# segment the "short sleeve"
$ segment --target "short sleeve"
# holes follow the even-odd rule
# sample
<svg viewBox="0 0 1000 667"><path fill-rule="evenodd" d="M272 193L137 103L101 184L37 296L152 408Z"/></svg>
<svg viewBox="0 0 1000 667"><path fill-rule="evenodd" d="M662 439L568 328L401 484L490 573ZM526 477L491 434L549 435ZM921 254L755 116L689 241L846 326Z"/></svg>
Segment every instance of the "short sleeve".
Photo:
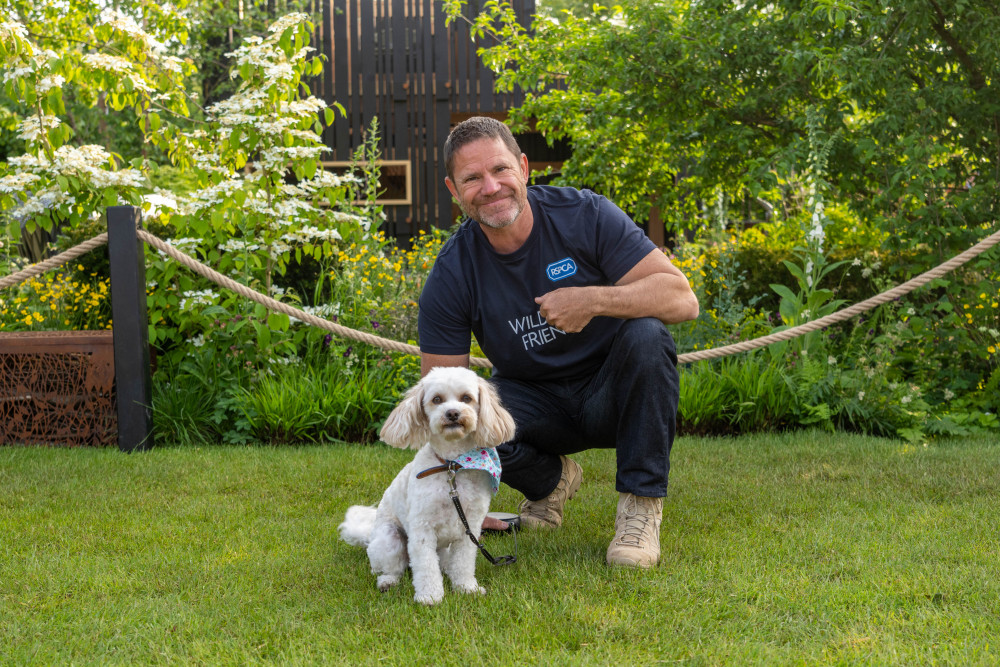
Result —
<svg viewBox="0 0 1000 667"><path fill-rule="evenodd" d="M446 265L439 262L430 272L419 299L418 322L419 347L423 353L445 355L460 355L469 353L471 345L471 323L467 316L470 310L468 291L461 289L461 283L451 275Z"/></svg>
<svg viewBox="0 0 1000 667"><path fill-rule="evenodd" d="M602 269L612 283L616 283L645 257L657 247L645 234L640 227L623 211L616 205L604 197L599 197L599 212L595 234L595 256L599 258Z"/></svg>

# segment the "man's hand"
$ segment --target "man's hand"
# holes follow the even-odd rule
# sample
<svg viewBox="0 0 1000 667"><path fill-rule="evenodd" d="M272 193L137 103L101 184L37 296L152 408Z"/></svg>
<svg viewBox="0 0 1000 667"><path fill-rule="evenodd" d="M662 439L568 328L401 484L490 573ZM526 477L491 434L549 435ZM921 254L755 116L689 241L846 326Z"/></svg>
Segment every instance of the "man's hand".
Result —
<svg viewBox="0 0 1000 667"><path fill-rule="evenodd" d="M587 294L593 291L588 287L569 287L558 289L535 298L535 302L539 305L539 312L548 324L566 333L578 333L594 318L593 301Z"/></svg>
<svg viewBox="0 0 1000 667"><path fill-rule="evenodd" d="M630 319L642 317L654 317L669 325L697 318L699 310L698 302L683 273L673 265L661 250L653 250L614 285L604 285L561 288L535 298L540 313L548 324L567 333L578 333L595 317L602 316Z"/></svg>
<svg viewBox="0 0 1000 667"><path fill-rule="evenodd" d="M509 527L509 523L493 517L485 516L482 525L482 530L506 531Z"/></svg>

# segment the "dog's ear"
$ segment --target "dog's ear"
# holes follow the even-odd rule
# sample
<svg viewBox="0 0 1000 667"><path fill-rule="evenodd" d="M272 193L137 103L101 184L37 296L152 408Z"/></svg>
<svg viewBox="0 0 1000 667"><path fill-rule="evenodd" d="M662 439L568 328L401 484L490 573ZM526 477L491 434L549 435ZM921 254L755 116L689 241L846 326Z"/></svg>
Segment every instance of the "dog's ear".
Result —
<svg viewBox="0 0 1000 667"><path fill-rule="evenodd" d="M498 393L492 384L483 378L479 378L479 406L478 423L474 436L481 447L495 447L514 438L516 427L513 417L502 405Z"/></svg>
<svg viewBox="0 0 1000 667"><path fill-rule="evenodd" d="M428 418L423 409L423 387L421 382L409 389L404 398L393 410L380 430L380 438L389 445L403 449L407 448L418 449L424 445L430 438L430 426Z"/></svg>

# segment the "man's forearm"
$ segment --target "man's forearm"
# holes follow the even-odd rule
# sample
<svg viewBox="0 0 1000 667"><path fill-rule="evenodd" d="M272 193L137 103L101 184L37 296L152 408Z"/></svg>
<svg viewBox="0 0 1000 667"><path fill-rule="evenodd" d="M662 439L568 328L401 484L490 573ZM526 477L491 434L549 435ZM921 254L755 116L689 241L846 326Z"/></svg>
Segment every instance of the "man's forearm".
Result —
<svg viewBox="0 0 1000 667"><path fill-rule="evenodd" d="M604 316L631 319L642 317L655 317L668 325L693 319L698 316L698 303L685 278L665 273L655 273L626 284L610 286L590 286L562 288L546 294L535 300L539 305L541 314L549 324L569 333L581 331L593 317Z"/></svg>
<svg viewBox="0 0 1000 667"><path fill-rule="evenodd" d="M654 317L669 325L696 318L698 314L698 303L687 282L683 277L662 273L656 273L625 285L587 287L582 289L588 290L587 299L592 304L593 316L605 316L629 319L644 317Z"/></svg>

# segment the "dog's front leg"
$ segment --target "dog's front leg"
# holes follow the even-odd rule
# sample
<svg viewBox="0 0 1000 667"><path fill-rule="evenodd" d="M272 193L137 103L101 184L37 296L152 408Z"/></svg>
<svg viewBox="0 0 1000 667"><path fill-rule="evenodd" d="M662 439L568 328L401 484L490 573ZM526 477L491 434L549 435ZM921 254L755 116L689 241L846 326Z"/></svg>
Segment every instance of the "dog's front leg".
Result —
<svg viewBox="0 0 1000 667"><path fill-rule="evenodd" d="M408 547L410 563L415 591L415 601L428 606L442 601L444 594L443 580L438 555L436 535L432 532L427 532L409 536Z"/></svg>
<svg viewBox="0 0 1000 667"><path fill-rule="evenodd" d="M479 585L475 577L475 571L477 548L469 539L461 539L451 545L449 549L441 551L442 568L449 578L454 588L460 592L472 594L486 594L486 589Z"/></svg>

